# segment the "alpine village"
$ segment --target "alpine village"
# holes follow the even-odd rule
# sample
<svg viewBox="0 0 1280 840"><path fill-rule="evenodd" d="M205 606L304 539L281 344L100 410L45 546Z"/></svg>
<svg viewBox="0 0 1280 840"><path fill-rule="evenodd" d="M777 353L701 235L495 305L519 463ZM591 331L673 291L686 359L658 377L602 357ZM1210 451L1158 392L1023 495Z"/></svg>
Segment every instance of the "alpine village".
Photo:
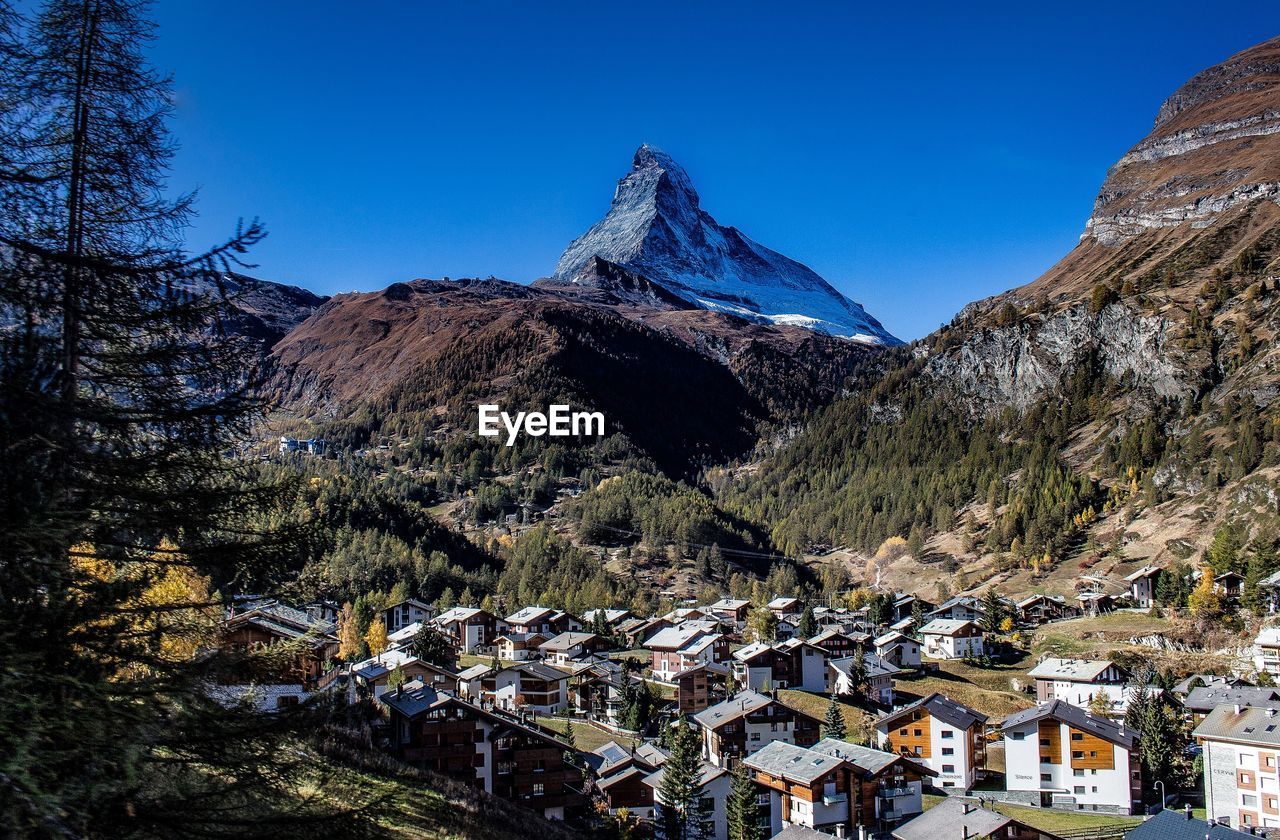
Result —
<svg viewBox="0 0 1280 840"><path fill-rule="evenodd" d="M531 285L486 278L405 279L380 290L326 296L252 277L251 258L266 230L247 220L206 253L188 254L178 236L192 205L162 189L175 145L166 128L175 97L144 46L159 34L135 0L54 0L0 6L0 504L0 835L7 837L324 837L729 840L1088 840L1217 840L1280 835L1280 57L1280 37L1244 48L1151 104L1155 127L1106 173L1078 244L1039 279L968 305L937 331L907 344L810 269L714 219L682 165L655 144L639 144L606 213ZM599 434L555 437L532 419L483 435L485 406L575 406L605 418Z"/></svg>

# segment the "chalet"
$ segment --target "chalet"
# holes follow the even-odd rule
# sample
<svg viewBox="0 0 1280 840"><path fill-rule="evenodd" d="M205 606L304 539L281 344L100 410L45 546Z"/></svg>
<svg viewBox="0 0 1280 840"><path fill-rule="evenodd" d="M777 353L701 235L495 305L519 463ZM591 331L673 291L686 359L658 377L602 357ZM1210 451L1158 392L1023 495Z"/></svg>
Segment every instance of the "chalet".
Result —
<svg viewBox="0 0 1280 840"><path fill-rule="evenodd" d="M483 680L495 670L492 666L485 664L477 664L461 670L458 674L458 692L460 696L473 702L481 702L483 698Z"/></svg>
<svg viewBox="0 0 1280 840"><path fill-rule="evenodd" d="M455 648L461 653L475 653L481 648L491 645L496 635L497 619L494 615L483 609L466 607L456 607L437 616L432 622L453 641Z"/></svg>
<svg viewBox="0 0 1280 840"><path fill-rule="evenodd" d="M617 629L617 633L625 638L627 645L633 648L641 646L655 635L663 630L673 626L672 622L665 618L657 617L658 618L645 619L635 618L622 622Z"/></svg>
<svg viewBox="0 0 1280 840"><path fill-rule="evenodd" d="M767 603L766 608L771 612L779 619L791 614L797 614L801 612L802 606L799 598L782 596L783 597L777 597Z"/></svg>
<svg viewBox="0 0 1280 840"><path fill-rule="evenodd" d="M819 693L826 688L826 652L821 648L799 639L792 639L774 644L755 642L735 652L732 656L732 666L735 682L739 687L755 690L766 688L798 688Z"/></svg>
<svg viewBox="0 0 1280 840"><path fill-rule="evenodd" d="M1138 608L1149 609L1155 602L1156 590L1162 569L1152 565L1146 565L1123 578L1129 585L1129 597Z"/></svg>
<svg viewBox="0 0 1280 840"><path fill-rule="evenodd" d="M584 803L583 795L577 788L581 775L565 758L573 750L564 742L512 719L416 682L382 694L379 701L387 707L390 718L390 749L395 757L419 768L446 775L552 819L564 819L566 810Z"/></svg>
<svg viewBox="0 0 1280 840"><path fill-rule="evenodd" d="M422 622L414 622L394 631L388 633L388 644L390 648L402 648L408 646L426 625Z"/></svg>
<svg viewBox="0 0 1280 840"><path fill-rule="evenodd" d="M287 663L273 664L260 671L257 667L247 672L222 674L222 683L211 689L212 696L229 705L248 701L263 712L292 706L331 686L340 672L332 664L339 647L333 623L312 620L305 612L273 600L260 600L241 612L229 616L220 627L220 644L226 648L253 649L267 648L280 644L293 644L298 652Z"/></svg>
<svg viewBox="0 0 1280 840"><path fill-rule="evenodd" d="M828 658L841 658L853 655L858 648L867 649L871 640L870 635L863 633L847 633L832 629L828 629L811 638L808 642L821 648L826 651Z"/></svg>
<svg viewBox="0 0 1280 840"><path fill-rule="evenodd" d="M480 678L480 699L499 709L510 711L530 711L546 714L551 714L562 710L568 702L567 673L541 663L524 662L493 670Z"/></svg>
<svg viewBox="0 0 1280 840"><path fill-rule="evenodd" d="M1265 597L1267 609L1269 613L1275 613L1280 603L1280 570L1261 580L1258 584L1258 589Z"/></svg>
<svg viewBox="0 0 1280 840"><path fill-rule="evenodd" d="M921 658L920 643L914 639L898 631L891 631L873 640L873 647L875 655L901 669L912 669L921 667Z"/></svg>
<svg viewBox="0 0 1280 840"><path fill-rule="evenodd" d="M921 615L926 615L935 609L935 605L916 595L908 594L895 597L892 613L890 620L890 624L912 619L918 604Z"/></svg>
<svg viewBox="0 0 1280 840"><path fill-rule="evenodd" d="M676 674L700 663L718 663L728 660L728 640L709 622L687 622L678 626L664 629L644 643L644 647L651 651L651 670L655 678L667 682Z"/></svg>
<svg viewBox="0 0 1280 840"><path fill-rule="evenodd" d="M1227 599L1236 600L1240 598L1245 576L1233 571L1229 571L1214 577L1214 589Z"/></svg>
<svg viewBox="0 0 1280 840"><path fill-rule="evenodd" d="M523 661L535 658L539 653L540 646L547 641L548 637L541 633L523 633L505 632L493 639L496 654L500 659L510 661Z"/></svg>
<svg viewBox="0 0 1280 840"><path fill-rule="evenodd" d="M596 633L582 632L563 632L540 645L538 650L544 660L554 665L564 665L586 659L605 646L603 641Z"/></svg>
<svg viewBox="0 0 1280 840"><path fill-rule="evenodd" d="M1003 723L1006 769L1006 791L1001 798L1033 806L1123 814L1130 814L1141 807L1143 785L1140 764L1135 755L1135 734L1107 718L1095 716L1076 706L1059 700L1052 701L1010 716Z"/></svg>
<svg viewBox="0 0 1280 840"><path fill-rule="evenodd" d="M389 686L389 678L398 669L405 681L415 680L439 690L453 692L458 690L459 676L451 671L420 659L403 650L392 649L353 665L351 669L352 690L356 684L365 685L372 693L375 699L394 686Z"/></svg>
<svg viewBox="0 0 1280 840"><path fill-rule="evenodd" d="M1080 603L1082 612L1086 615L1095 616L1112 610L1114 606L1114 600L1111 595L1105 592L1093 591L1084 591L1077 594L1077 599Z"/></svg>
<svg viewBox="0 0 1280 840"><path fill-rule="evenodd" d="M1194 674L1185 678L1173 686L1170 692L1182 701L1196 688L1221 689L1229 689L1250 686L1248 682L1238 677L1209 674Z"/></svg>
<svg viewBox="0 0 1280 840"><path fill-rule="evenodd" d="M653 788L644 782L644 778L651 774L665 763L667 756L659 747L643 742L628 749L611 740L583 756L594 780L594 785L603 797L610 814L616 814L623 808L627 813L642 820L650 820L653 814Z"/></svg>
<svg viewBox="0 0 1280 840"><path fill-rule="evenodd" d="M693 719L703 732L704 755L714 766L729 768L738 760L755 752L774 741L783 741L801 746L811 746L819 741L820 720L783 704L773 697L751 691L743 691L695 715Z"/></svg>
<svg viewBox="0 0 1280 840"><path fill-rule="evenodd" d="M1080 660L1045 657L1027 675L1036 680L1036 702L1043 703L1058 700L1083 708L1089 708L1097 697L1106 697L1115 716L1123 715L1128 705L1129 693L1127 686L1131 678L1129 672L1117 665L1105 660Z"/></svg>
<svg viewBox="0 0 1280 840"><path fill-rule="evenodd" d="M549 638L564 632L583 630L582 622L567 612L539 606L527 606L503 620L508 632L517 633L539 633Z"/></svg>
<svg viewBox="0 0 1280 840"><path fill-rule="evenodd" d="M957 596L946 601L926 614L927 620L970 621L977 622L985 612L981 599L973 596Z"/></svg>
<svg viewBox="0 0 1280 840"><path fill-rule="evenodd" d="M982 631L972 620L942 619L934 619L919 630L923 643L923 654L933 659L960 659L966 655L981 656L984 652Z"/></svg>
<svg viewBox="0 0 1280 840"><path fill-rule="evenodd" d="M616 629L623 622L635 618L629 609L621 609L599 608L583 612L582 619L584 626L593 626L598 612L602 614L605 625L612 629Z"/></svg>
<svg viewBox="0 0 1280 840"><path fill-rule="evenodd" d="M862 696L874 703L887 706L891 705L893 700L892 678L902 672L896 666L872 653L868 653L861 656L865 685ZM831 660L827 663L827 692L841 696L850 696L855 694L855 666L858 661L857 655L841 659Z"/></svg>
<svg viewBox="0 0 1280 840"><path fill-rule="evenodd" d="M1215 708L1192 732L1203 751L1205 802L1209 821L1224 821L1237 828L1253 831L1259 828L1280 827L1280 711L1274 707L1251 707L1232 705Z"/></svg>
<svg viewBox="0 0 1280 840"><path fill-rule="evenodd" d="M946 800L908 822L895 828L892 833L893 840L1060 840L1058 835L1036 828L979 803L957 798ZM1164 840L1174 840L1173 836L1156 835Z"/></svg>
<svg viewBox="0 0 1280 840"><path fill-rule="evenodd" d="M625 673L617 663L606 661L597 661L580 666L571 673L569 682L570 690L570 705L580 714L590 719L604 722L612 726L618 726L626 696L626 688L634 679Z"/></svg>
<svg viewBox="0 0 1280 840"><path fill-rule="evenodd" d="M733 778L726 769L704 762L699 777L702 794L699 809L704 818L696 836L709 840L728 840L728 825L725 804L728 800ZM657 826L662 824L662 804L661 794L664 766L644 777L644 783L653 791L654 813L653 821Z"/></svg>
<svg viewBox="0 0 1280 840"><path fill-rule="evenodd" d="M876 724L878 744L882 748L909 756L931 768L937 775L936 785L949 792L966 792L975 786L980 771L985 769L986 753L985 725L988 719L985 715L936 692L907 706L895 710L879 719Z"/></svg>
<svg viewBox="0 0 1280 840"><path fill-rule="evenodd" d="M723 691L716 686L723 686L729 677L729 670L725 666L715 663L701 663L674 675L671 680L676 686L675 702L678 713L691 716L703 711L712 704L713 695L723 696Z"/></svg>
<svg viewBox="0 0 1280 840"><path fill-rule="evenodd" d="M714 614L723 620L729 621L739 626L745 623L752 606L750 600L725 598L710 605L708 609Z"/></svg>
<svg viewBox="0 0 1280 840"><path fill-rule="evenodd" d="M435 607L414 598L409 598L387 607L382 612L381 616L389 635L415 623L420 624L433 618L436 614Z"/></svg>
<svg viewBox="0 0 1280 840"><path fill-rule="evenodd" d="M768 791L771 836L782 836L793 826L822 832L821 836L860 836L880 833L888 826L922 811L922 780L933 773L908 758L833 739L826 739L808 748L775 741L744 760L758 787Z"/></svg>
<svg viewBox="0 0 1280 840"><path fill-rule="evenodd" d="M1080 616L1080 608L1068 603L1064 597L1036 594L1016 603L1014 615L1018 624L1024 626L1038 626L1047 622Z"/></svg>
<svg viewBox="0 0 1280 840"><path fill-rule="evenodd" d="M776 640L781 641L791 639L798 635L799 621L799 615L792 614L778 619L776 623L774 635Z"/></svg>
<svg viewBox="0 0 1280 840"><path fill-rule="evenodd" d="M1280 627L1266 627L1260 631L1254 642L1253 659L1256 670L1260 673L1267 673L1275 677L1280 676Z"/></svg>

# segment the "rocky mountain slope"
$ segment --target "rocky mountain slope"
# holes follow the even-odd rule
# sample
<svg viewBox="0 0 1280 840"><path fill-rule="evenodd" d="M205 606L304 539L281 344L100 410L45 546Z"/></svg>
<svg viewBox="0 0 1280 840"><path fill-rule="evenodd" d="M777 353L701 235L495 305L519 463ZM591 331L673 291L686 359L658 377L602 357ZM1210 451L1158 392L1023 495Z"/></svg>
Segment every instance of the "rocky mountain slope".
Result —
<svg viewBox="0 0 1280 840"><path fill-rule="evenodd" d="M1280 376L1280 259L1280 41L1277 37L1195 75L1159 108L1154 130L1109 170L1079 244L1045 275L1017 289L967 306L948 326L895 357L881 381L819 413L804 435L751 472L721 486L729 507L769 528L789 549L842 544L859 565L885 536L916 531L917 556L905 558L884 580L926 590L959 572L970 586L993 578L1020 592L1053 587L1065 594L1081 569L1123 573L1142 562L1167 563L1194 556L1223 524L1239 527L1245 539L1275 530Z"/></svg>
<svg viewBox="0 0 1280 840"><path fill-rule="evenodd" d="M761 323L800 326L882 347L900 343L858 304L843 296L812 270L749 239L735 228L722 226L703 209L688 173L663 151L645 144L636 151L631 171L619 182L608 214L568 247L559 260L554 277L540 283L585 284L592 282L582 274L598 258L628 268L691 305L732 314Z"/></svg>

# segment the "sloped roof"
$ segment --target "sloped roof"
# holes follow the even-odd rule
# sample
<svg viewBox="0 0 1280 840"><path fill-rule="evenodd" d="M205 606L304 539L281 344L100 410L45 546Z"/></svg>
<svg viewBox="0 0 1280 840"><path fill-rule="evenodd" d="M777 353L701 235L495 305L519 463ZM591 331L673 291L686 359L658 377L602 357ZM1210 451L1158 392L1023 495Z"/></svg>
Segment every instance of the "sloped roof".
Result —
<svg viewBox="0 0 1280 840"><path fill-rule="evenodd" d="M965 731L975 724L985 724L989 717L978 711L951 699L940 693L936 692L883 716L876 722L892 726L894 722L917 711L923 711L949 725Z"/></svg>
<svg viewBox="0 0 1280 840"><path fill-rule="evenodd" d="M752 691L743 691L694 715L694 721L707 728L713 729L776 702L771 697Z"/></svg>
<svg viewBox="0 0 1280 840"><path fill-rule="evenodd" d="M763 748L743 759L746 766L778 778L802 784L809 784L845 764L843 759L834 755L793 745L782 741L773 741Z"/></svg>
<svg viewBox="0 0 1280 840"><path fill-rule="evenodd" d="M1280 710L1273 705L1248 707L1240 705L1238 713L1236 705L1223 705L1216 708L1197 726L1193 733L1195 737L1234 741L1271 747L1280 746Z"/></svg>
<svg viewBox="0 0 1280 840"><path fill-rule="evenodd" d="M1031 722L1047 719L1059 720L1082 732L1088 732L1127 749L1132 748L1134 741L1133 732L1105 718L1095 716L1078 707L1056 699L1048 703L1012 715L1005 719L1002 727L1006 730Z"/></svg>
<svg viewBox="0 0 1280 840"><path fill-rule="evenodd" d="M894 829L891 835L899 840L947 840L994 836L1014 820L1009 817L986 808L978 807L967 801L959 798L945 798L941 803Z"/></svg>
<svg viewBox="0 0 1280 840"><path fill-rule="evenodd" d="M929 622L920 629L921 634L929 634L950 636L956 634L966 626L976 626L973 621L969 620L947 619L934 619Z"/></svg>
<svg viewBox="0 0 1280 840"><path fill-rule="evenodd" d="M515 613L505 618L505 622L512 625L518 625L527 624L543 618L549 618L554 615L556 611L550 608L536 605L524 607Z"/></svg>
<svg viewBox="0 0 1280 840"><path fill-rule="evenodd" d="M1121 668L1106 660L1082 660L1047 657L1028 672L1028 676L1035 678L1076 682L1094 682L1109 668L1116 668L1123 678L1127 673Z"/></svg>
<svg viewBox="0 0 1280 840"><path fill-rule="evenodd" d="M599 638L595 633L566 631L555 636L539 646L539 650L548 650L552 651L567 650L577 645L584 644Z"/></svg>
<svg viewBox="0 0 1280 840"><path fill-rule="evenodd" d="M1251 686L1226 687L1222 686L1199 686L1189 692L1183 702L1184 708L1196 712L1207 713L1220 706L1233 706L1237 704L1244 706L1280 707L1280 689Z"/></svg>
<svg viewBox="0 0 1280 840"><path fill-rule="evenodd" d="M1139 579L1154 575L1162 571L1162 568L1152 565L1147 565L1122 578L1128 582L1133 582Z"/></svg>
<svg viewBox="0 0 1280 840"><path fill-rule="evenodd" d="M925 776L938 776L937 772L919 762L908 757L832 738L824 738L809 749L843 759L868 774L876 775L897 762L901 762Z"/></svg>
<svg viewBox="0 0 1280 840"><path fill-rule="evenodd" d="M1218 823L1190 817L1185 811L1174 809L1166 809L1149 818L1125 834L1125 840L1207 840L1256 840L1257 835L1249 834Z"/></svg>

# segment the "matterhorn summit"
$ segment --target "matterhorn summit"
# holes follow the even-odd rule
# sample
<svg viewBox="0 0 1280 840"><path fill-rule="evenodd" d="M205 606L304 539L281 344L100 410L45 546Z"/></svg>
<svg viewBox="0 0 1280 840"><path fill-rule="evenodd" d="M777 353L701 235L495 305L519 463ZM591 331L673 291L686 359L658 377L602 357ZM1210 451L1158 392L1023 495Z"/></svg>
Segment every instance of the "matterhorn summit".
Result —
<svg viewBox="0 0 1280 840"><path fill-rule="evenodd" d="M551 283L577 283L596 257L624 267L697 307L734 314L752 321L804 327L872 345L901 344L859 305L844 296L808 267L752 241L733 227L723 227L701 207L698 195L686 171L660 149L646 144L635 152L631 172L619 182L608 214L563 252Z"/></svg>

